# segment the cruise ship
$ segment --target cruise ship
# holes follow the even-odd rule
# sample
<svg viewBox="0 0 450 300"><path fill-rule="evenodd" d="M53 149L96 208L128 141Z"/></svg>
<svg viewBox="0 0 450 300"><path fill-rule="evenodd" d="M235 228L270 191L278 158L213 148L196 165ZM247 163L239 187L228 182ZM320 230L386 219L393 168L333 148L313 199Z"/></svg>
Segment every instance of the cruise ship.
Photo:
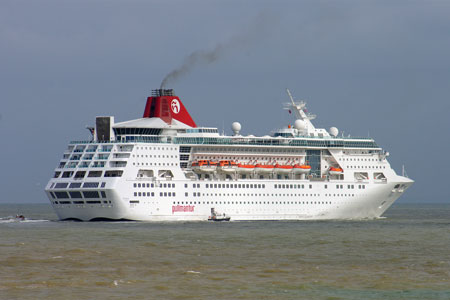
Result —
<svg viewBox="0 0 450 300"><path fill-rule="evenodd" d="M380 148L372 138L359 138L340 135L336 127L325 129L315 128L312 122L315 116L307 112L305 101L295 101L288 89L289 102L283 106L293 116L291 125L264 136L241 135L241 126L237 121L232 124L233 135L220 134L217 128L197 126L180 99L171 89L152 90L152 96L148 97L142 118L116 123L113 116L97 116L93 127L88 127L92 134L92 140L70 142L45 189L46 194L60 220L96 221L101 220L169 221L248 220L308 220L339 219L371 219L380 217L405 191L414 182L405 175L397 175L387 160L389 153Z"/></svg>

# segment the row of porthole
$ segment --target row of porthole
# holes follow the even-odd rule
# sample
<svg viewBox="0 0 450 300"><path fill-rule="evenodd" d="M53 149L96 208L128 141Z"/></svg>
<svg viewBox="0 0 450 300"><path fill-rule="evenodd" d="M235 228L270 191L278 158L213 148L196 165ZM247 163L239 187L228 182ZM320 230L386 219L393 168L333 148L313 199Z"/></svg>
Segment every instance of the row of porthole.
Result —
<svg viewBox="0 0 450 300"><path fill-rule="evenodd" d="M383 166L369 166L371 165L365 166L354 166L348 165L350 166L345 166L343 167L347 167L351 169L379 169L377 168L381 169L385 169L387 167Z"/></svg>
<svg viewBox="0 0 450 300"><path fill-rule="evenodd" d="M366 157L366 159L360 158L362 159L358 158L353 159L351 158L344 158L341 160L346 161L380 161L381 163L382 159L370 159L372 158L367 159Z"/></svg>
<svg viewBox="0 0 450 300"><path fill-rule="evenodd" d="M168 154L167 157L164 155L154 155L154 158L177 158L179 157L176 155L170 155L170 157L169 156ZM148 156L150 155L136 155L136 157L147 158L152 158L152 155ZM132 156L133 157L135 157L134 153Z"/></svg>
<svg viewBox="0 0 450 300"><path fill-rule="evenodd" d="M309 196L314 197L319 197L320 194L290 194L292 195L286 194L271 194L273 195L265 194L228 194L223 196L234 197L239 197L246 196L251 197L255 196L264 197L307 197ZM134 197L154 197L156 193L152 192L134 192ZM354 197L356 194L325 194L325 197ZM160 192L160 197L176 197L176 192ZM203 197L222 197L222 195L223 194L203 194ZM193 197L202 197L201 193L197 193L193 192ZM185 193L185 197L189 197L189 193Z"/></svg>
<svg viewBox="0 0 450 300"><path fill-rule="evenodd" d="M226 204L236 205L247 204L252 205L277 204L284 204L282 205L289 204L293 205L310 204L332 204L332 202L330 201L311 201L311 203L308 201L271 201L273 202L265 201L247 201L249 202L243 201L236 202L232 201L225 202L219 201L201 201L203 202L198 201L198 203L195 201L179 201L175 202L174 200L173 204L176 205L182 205L203 204L207 205L214 204L222 205L220 204L228 205Z"/></svg>
<svg viewBox="0 0 450 300"><path fill-rule="evenodd" d="M192 196L196 197L240 197L244 196L255 197L319 197L322 195L318 194L244 194L232 194L234 193L228 194L224 194L218 193L220 194L214 193L216 194L203 193L203 196L199 191L198 193L194 192ZM325 194L326 197L332 197L330 196L339 197L350 197L350 196L354 197L356 195L354 194ZM185 197L189 197L189 192L185 192Z"/></svg>
<svg viewBox="0 0 450 300"><path fill-rule="evenodd" d="M168 164L164 163L154 163L155 166L178 166L178 163L169 163L171 164L167 163ZM134 163L133 161L133 165L142 166L151 166L154 164L152 163Z"/></svg>
<svg viewBox="0 0 450 300"><path fill-rule="evenodd" d="M178 149L175 147L145 147L141 146L140 148L139 146L135 148L138 150L172 150L176 151Z"/></svg>
<svg viewBox="0 0 450 300"><path fill-rule="evenodd" d="M134 192L133 196L134 195L136 197L154 197L155 195L155 193L153 192ZM162 197L176 197L176 193L174 192L160 192L159 196Z"/></svg>
<svg viewBox="0 0 450 300"><path fill-rule="evenodd" d="M301 160L290 157L286 158L262 157L243 157L237 156L233 157L229 156L228 157L216 156L213 157L209 156L199 156L195 158L198 159L205 159L222 160L226 159L231 160L256 160L254 159L260 160L273 161L271 160L284 161L289 161L294 159L294 160L298 162Z"/></svg>
<svg viewBox="0 0 450 300"><path fill-rule="evenodd" d="M151 188L155 187L155 184L153 183L133 183L133 187L136 188ZM175 188L175 184L173 183L160 183L159 186L159 188Z"/></svg>
<svg viewBox="0 0 450 300"><path fill-rule="evenodd" d="M206 184L205 187L208 188L261 188L265 188L265 184L241 184L226 184ZM298 189L300 188L305 189L304 185L288 184L275 184L273 188L288 188L292 189L296 188ZM151 183L134 183L133 186L135 188L153 188L155 184ZM159 188L174 188L176 187L174 183L163 183L165 184L160 184ZM345 187L342 185L336 185L336 189L342 189ZM193 184L193 188L200 188L200 184ZM354 185L347 185L347 189L354 189ZM365 189L365 185L358 185L358 189ZM188 189L188 184L185 184L184 187ZM309 188L312 189L312 185L309 185ZM327 188L327 185L324 186Z"/></svg>

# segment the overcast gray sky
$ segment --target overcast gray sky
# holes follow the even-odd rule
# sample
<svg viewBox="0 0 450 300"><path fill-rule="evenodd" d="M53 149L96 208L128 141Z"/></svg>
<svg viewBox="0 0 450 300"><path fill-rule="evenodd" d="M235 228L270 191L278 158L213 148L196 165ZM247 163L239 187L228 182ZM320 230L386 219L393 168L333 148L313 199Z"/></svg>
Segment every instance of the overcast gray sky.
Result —
<svg viewBox="0 0 450 300"><path fill-rule="evenodd" d="M242 134L262 135L293 122L280 105L287 100L284 88L289 87L296 98L307 100L309 111L318 115L314 125L321 128L337 127L347 135L373 137L379 145L391 153L389 160L398 173L404 164L408 174L416 182L399 202L448 202L450 197L444 188L449 177L450 123L450 1L263 1L259 0L223 1L206 0L190 1L151 0L147 1L39 1L1 0L0 5L0 163L0 203L48 202L43 191L70 140L82 140L90 138L85 125L92 125L97 115L114 115L117 122L142 117L146 98L161 82L166 75L180 66L192 52L205 53L216 51L213 60L200 60L190 71L167 83L166 88L174 88L198 125L214 126L230 134L230 125L234 120L242 123Z"/></svg>

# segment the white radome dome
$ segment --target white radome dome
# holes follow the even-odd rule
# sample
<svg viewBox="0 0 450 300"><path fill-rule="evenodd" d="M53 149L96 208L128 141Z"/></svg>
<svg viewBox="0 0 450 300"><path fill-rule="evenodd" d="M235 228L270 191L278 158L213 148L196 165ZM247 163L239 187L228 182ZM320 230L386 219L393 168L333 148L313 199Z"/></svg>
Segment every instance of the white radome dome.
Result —
<svg viewBox="0 0 450 300"><path fill-rule="evenodd" d="M335 127L331 127L329 130L330 135L334 136L335 137L339 134L339 130Z"/></svg>
<svg viewBox="0 0 450 300"><path fill-rule="evenodd" d="M294 128L300 131L304 130L306 128L306 124L303 120L297 119L294 123Z"/></svg>
<svg viewBox="0 0 450 300"><path fill-rule="evenodd" d="M241 129L241 124L238 122L233 122L231 126L232 131L237 135L237 133L238 135Z"/></svg>

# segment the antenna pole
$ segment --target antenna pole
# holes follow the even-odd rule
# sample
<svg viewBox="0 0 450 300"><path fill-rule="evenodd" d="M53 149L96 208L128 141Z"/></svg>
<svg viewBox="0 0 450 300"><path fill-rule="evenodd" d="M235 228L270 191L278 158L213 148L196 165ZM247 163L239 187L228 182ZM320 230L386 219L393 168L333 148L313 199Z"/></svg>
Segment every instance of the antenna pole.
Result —
<svg viewBox="0 0 450 300"><path fill-rule="evenodd" d="M286 88L287 93L293 105L296 106L293 98L288 88Z"/></svg>

